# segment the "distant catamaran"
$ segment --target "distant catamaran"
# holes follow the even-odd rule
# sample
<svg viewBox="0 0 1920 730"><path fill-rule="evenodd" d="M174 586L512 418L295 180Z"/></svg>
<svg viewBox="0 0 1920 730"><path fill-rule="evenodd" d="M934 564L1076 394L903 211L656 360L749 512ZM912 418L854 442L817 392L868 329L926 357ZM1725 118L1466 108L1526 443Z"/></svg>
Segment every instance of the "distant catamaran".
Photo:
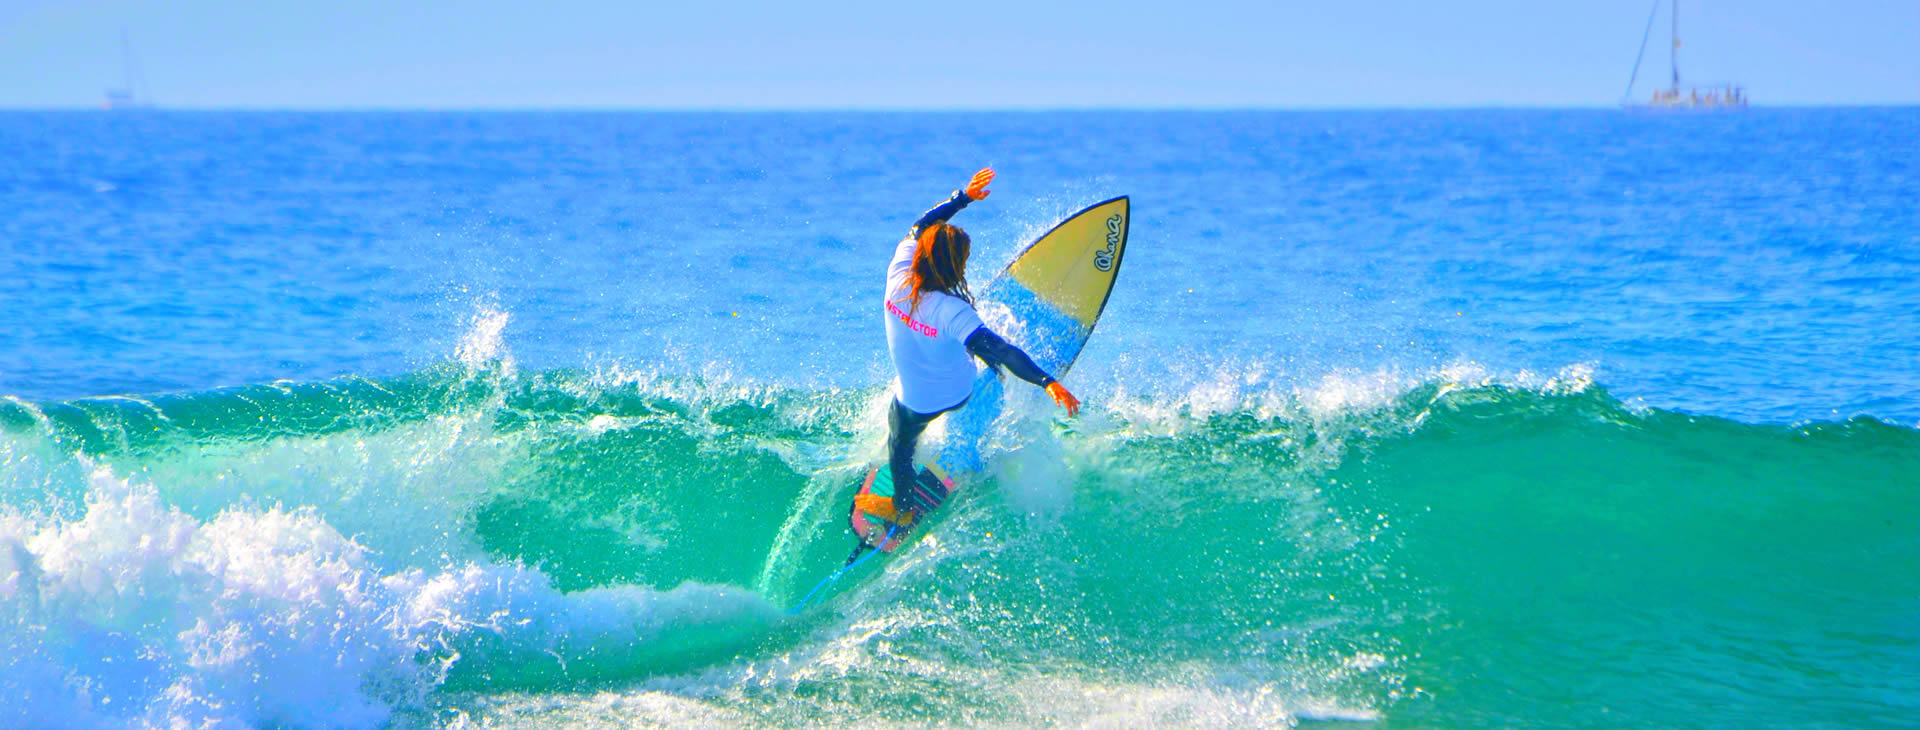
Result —
<svg viewBox="0 0 1920 730"><path fill-rule="evenodd" d="M109 89L106 93L105 108L111 110L140 109L153 106L150 91L146 86L144 78L140 73L130 45L127 33L123 28L122 35L123 67L123 86L118 89Z"/></svg>
<svg viewBox="0 0 1920 730"><path fill-rule="evenodd" d="M1672 0L1671 84L1670 88L1654 90L1649 100L1643 103L1634 101L1632 89L1644 56L1647 44L1661 0L1655 0L1622 105L1635 108L1726 109L1742 109L1748 107L1748 99L1741 85L1730 83L1720 83L1688 87L1682 91L1677 59L1681 42L1678 36L1678 0Z"/></svg>

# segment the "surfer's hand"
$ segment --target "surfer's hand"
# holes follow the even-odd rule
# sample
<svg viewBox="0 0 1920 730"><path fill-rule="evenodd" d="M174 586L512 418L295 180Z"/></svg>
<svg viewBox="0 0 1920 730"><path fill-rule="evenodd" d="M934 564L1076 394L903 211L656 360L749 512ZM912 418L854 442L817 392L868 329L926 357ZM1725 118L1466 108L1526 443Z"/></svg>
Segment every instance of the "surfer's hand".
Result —
<svg viewBox="0 0 1920 730"><path fill-rule="evenodd" d="M1046 391L1056 403L1065 408L1069 417L1077 416L1080 404L1079 400L1074 396L1058 381L1046 385Z"/></svg>
<svg viewBox="0 0 1920 730"><path fill-rule="evenodd" d="M963 191L970 199L977 201L985 198L991 193L987 188L995 176L995 172L990 168L983 168L975 173Z"/></svg>

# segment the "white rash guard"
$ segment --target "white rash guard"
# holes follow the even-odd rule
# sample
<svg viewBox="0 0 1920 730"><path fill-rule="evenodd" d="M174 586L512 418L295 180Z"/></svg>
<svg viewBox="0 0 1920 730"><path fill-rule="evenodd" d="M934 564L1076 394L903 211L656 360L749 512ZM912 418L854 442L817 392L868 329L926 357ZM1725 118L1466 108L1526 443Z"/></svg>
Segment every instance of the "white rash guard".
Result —
<svg viewBox="0 0 1920 730"><path fill-rule="evenodd" d="M966 338L984 324L971 305L956 297L937 291L923 292L916 308L910 298L907 276L916 246L916 239L910 235L899 244L887 270L884 309L888 347L899 378L898 399L903 406L918 413L929 414L957 406L970 396L976 368L965 346Z"/></svg>

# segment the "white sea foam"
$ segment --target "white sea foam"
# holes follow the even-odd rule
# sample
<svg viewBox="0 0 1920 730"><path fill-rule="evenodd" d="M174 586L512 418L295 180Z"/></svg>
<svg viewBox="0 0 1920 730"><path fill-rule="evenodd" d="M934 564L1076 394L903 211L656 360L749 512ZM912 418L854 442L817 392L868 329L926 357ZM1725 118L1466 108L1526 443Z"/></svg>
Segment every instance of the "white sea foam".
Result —
<svg viewBox="0 0 1920 730"><path fill-rule="evenodd" d="M493 304L485 304L469 320L467 329L455 351L455 359L468 366L477 369L497 364L504 369L512 370L513 362L507 352L504 341L504 331L511 318L511 314Z"/></svg>
<svg viewBox="0 0 1920 730"><path fill-rule="evenodd" d="M566 594L554 589L543 574L522 566L470 560L441 570L384 570L368 548L341 534L311 509L228 509L201 521L165 503L151 486L98 469L92 474L84 517L65 521L0 513L0 727L111 727L133 725L211 727L376 727L398 710L417 708L452 668L503 660L507 667L538 656L559 670L609 654L645 659L648 647L686 647L690 632L710 641L760 629L777 614L762 598L736 589L691 585L664 592L625 585Z"/></svg>
<svg viewBox="0 0 1920 730"><path fill-rule="evenodd" d="M367 564L366 551L305 511L227 512L203 523L162 504L153 488L126 482L102 470L95 472L84 519L42 526L15 518L0 533L6 563L0 565L0 601L8 606L0 636L8 650L0 680L0 726L86 726L119 724L245 726L268 724L368 726L384 722L390 707L429 685L405 627L394 620L396 599Z"/></svg>
<svg viewBox="0 0 1920 730"><path fill-rule="evenodd" d="M1510 387L1557 395L1581 393L1595 385L1593 365L1578 362L1546 375L1529 370L1494 372L1479 362L1463 361L1428 370L1338 370L1311 379L1287 373L1261 360L1211 365L1206 373L1184 373L1169 383L1137 391L1128 388L1124 377L1111 396L1097 404L1118 418L1126 432L1147 435L1173 435L1204 424L1209 417L1231 413L1247 413L1264 420L1281 418L1325 425L1350 422L1391 406L1420 388L1436 387L1436 396L1459 390L1486 387Z"/></svg>
<svg viewBox="0 0 1920 730"><path fill-rule="evenodd" d="M901 727L1124 727L1257 728L1294 727L1304 720L1366 722L1380 720L1379 710L1304 692L1286 682L1223 681L1202 675L1181 679L1127 682L1089 679L1072 670L1047 670L1028 667L1012 670L955 665L900 655L888 646L888 634L898 628L898 621L867 621L847 626L842 637L809 647L802 655L730 666L689 675L649 680L634 688L583 693L502 694L469 698L462 706L461 725L473 727L755 727L766 726ZM892 707L840 686L864 684L875 671L896 672L962 697L994 697L989 705L972 705L956 696L959 707L939 708L939 702Z"/></svg>

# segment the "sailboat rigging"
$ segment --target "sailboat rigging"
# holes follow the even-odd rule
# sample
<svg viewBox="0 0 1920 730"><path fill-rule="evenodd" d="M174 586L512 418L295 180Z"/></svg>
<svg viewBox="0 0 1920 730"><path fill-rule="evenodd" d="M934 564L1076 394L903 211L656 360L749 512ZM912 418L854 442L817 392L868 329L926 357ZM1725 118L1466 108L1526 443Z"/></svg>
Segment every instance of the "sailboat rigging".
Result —
<svg viewBox="0 0 1920 730"><path fill-rule="evenodd" d="M153 104L150 91L134 57L127 32L123 28L121 36L121 45L123 60L123 83L120 88L107 90L105 108L111 110L120 110L150 108Z"/></svg>
<svg viewBox="0 0 1920 730"><path fill-rule="evenodd" d="M1732 83L1719 83L1687 87L1683 90L1678 64L1678 54L1681 44L1678 29L1678 0L1672 0L1670 61L1671 85L1667 88L1654 90L1648 100L1643 103L1633 101L1633 90L1657 13L1662 0L1654 0L1642 41L1622 104L1631 108L1728 109L1742 109L1748 107L1748 98L1743 87Z"/></svg>

